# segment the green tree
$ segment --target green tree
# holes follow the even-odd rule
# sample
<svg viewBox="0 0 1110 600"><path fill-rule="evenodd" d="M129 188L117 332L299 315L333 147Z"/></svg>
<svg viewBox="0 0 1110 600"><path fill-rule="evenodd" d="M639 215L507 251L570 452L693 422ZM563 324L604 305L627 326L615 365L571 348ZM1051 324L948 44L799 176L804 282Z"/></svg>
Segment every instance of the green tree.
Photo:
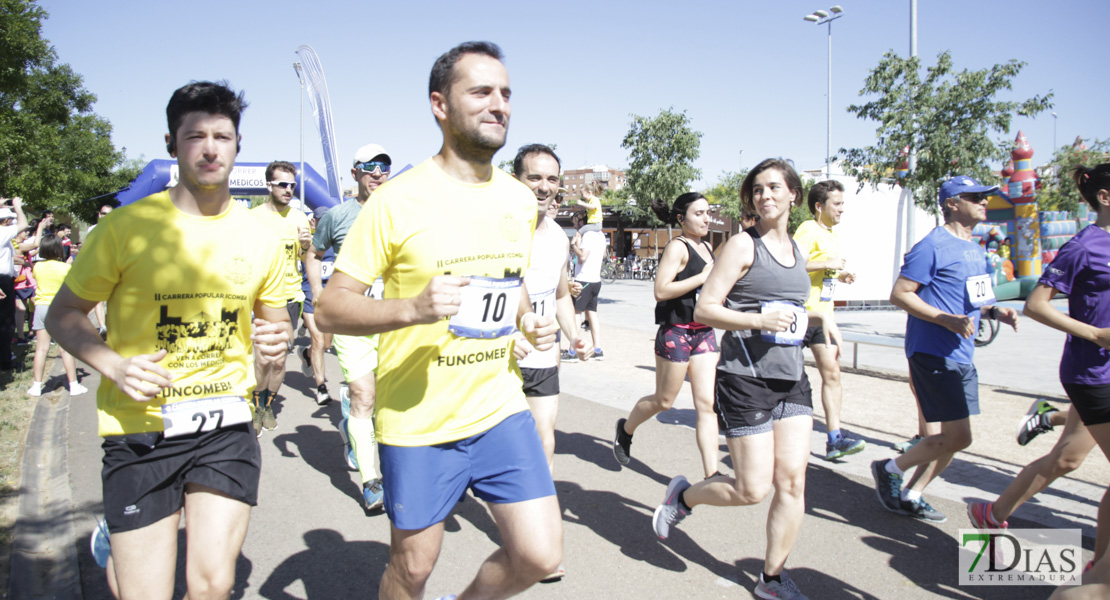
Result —
<svg viewBox="0 0 1110 600"><path fill-rule="evenodd" d="M645 221L651 224L659 224L651 209L651 203L655 201L671 202L679 195L690 190L689 184L700 177L701 171L693 166L693 162L700 156L700 140L703 134L692 129L685 111L675 113L673 107L662 111L654 118L633 115L629 130L620 146L630 151L630 163L626 172L628 192L635 201L626 202L623 207L614 208L635 221Z"/></svg>
<svg viewBox="0 0 1110 600"><path fill-rule="evenodd" d="M992 139L993 134L1008 133L1013 114L1030 116L1051 108L1052 93L1020 101L996 100L1000 92L1012 90L1012 82L1026 63L1014 60L986 69L956 71L948 51L939 54L936 65L928 68L923 80L920 73L920 58L901 58L889 50L866 79L859 96L879 96L866 104L849 106L848 111L859 118L877 121L876 144L862 148L840 149L839 154L844 158L846 172L858 178L861 189L864 184L894 183L896 170L906 162L905 148L913 148L917 151L916 166L900 183L911 188L917 204L935 212L940 183L957 174L972 176L981 181L996 181L988 163L1007 159L1008 149Z"/></svg>
<svg viewBox="0 0 1110 600"><path fill-rule="evenodd" d="M132 165L124 165L124 155L115 149L110 139L111 127L108 121L95 114L92 109L96 96L83 87L82 77L66 64L57 62L57 53L41 35L41 25L48 13L29 0L0 0L0 196L22 196L31 212L48 208L73 214L87 222L92 222L98 207L84 201L123 187L140 172Z"/></svg>
<svg viewBox="0 0 1110 600"><path fill-rule="evenodd" d="M728 217L738 221L742 215L742 210L739 199L739 191L747 170L736 172L724 170L721 174L716 184L702 192L710 204L722 206L720 212L721 216Z"/></svg>
<svg viewBox="0 0 1110 600"><path fill-rule="evenodd" d="M1070 146L1059 148L1054 155L1049 171L1043 172L1042 187L1038 192L1037 198L1040 208L1044 210L1065 210L1075 213L1085 202L1079 193L1072 178L1072 170L1081 165L1089 167L1106 162L1110 156L1110 140L1096 140L1083 149Z"/></svg>

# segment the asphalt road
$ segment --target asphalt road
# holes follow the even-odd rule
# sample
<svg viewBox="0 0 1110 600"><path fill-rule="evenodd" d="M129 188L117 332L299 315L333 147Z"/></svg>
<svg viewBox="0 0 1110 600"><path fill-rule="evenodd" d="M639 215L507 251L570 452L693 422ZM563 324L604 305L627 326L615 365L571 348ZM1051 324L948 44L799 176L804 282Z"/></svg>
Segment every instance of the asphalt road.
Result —
<svg viewBox="0 0 1110 600"><path fill-rule="evenodd" d="M670 478L681 473L694 480L701 471L692 432L693 408L686 388L673 408L637 432L632 465L621 469L610 454L613 425L655 384L650 282L619 282L602 288L604 362L564 365L554 475L564 518L566 580L529 589L522 598L748 598L762 566L766 512L769 501L746 508L699 507L665 543L651 532L650 518ZM965 501L996 496L1022 466L1049 450L1056 434L1048 434L1022 449L1013 440L1015 426L1033 398L1061 394L1054 374L1062 336L1026 320L1019 333L1003 332L993 344L979 351L983 415L973 418L976 441L925 494L931 503L951 518L937 526L886 513L876 500L868 463L893 455L891 445L917 430L913 400L899 371L898 350L862 346L860 361L868 373L845 373L844 427L868 441L867 451L838 463L823 461L824 435L818 408L807 487L807 515L787 569L811 598L1047 598L1051 587L962 587L957 584L957 532L966 527ZM263 471L260 498L237 569L234 598L323 598L374 597L388 557L389 526L385 515L366 517L360 507L357 475L347 470L336 425L340 417L338 402L318 408L310 398L310 380L299 372L300 359L292 356L277 416L279 428L262 436ZM72 398L68 412L68 461L81 586L85 598L109 598L103 572L93 563L87 547L95 516L100 513L100 452L93 395ZM1083 467L1020 509L1010 526L1079 527L1085 532L1088 557L1097 504L1110 477L1110 465L1097 451ZM461 591L496 544L497 530L484 505L470 497L448 519L443 551L428 587L428 599ZM841 314L843 328L897 336L904 314L868 311ZM181 536L177 597L183 596L184 540ZM339 382L338 366L328 354L328 382ZM732 469L722 440L723 472ZM94 390L99 378L93 373L84 383Z"/></svg>

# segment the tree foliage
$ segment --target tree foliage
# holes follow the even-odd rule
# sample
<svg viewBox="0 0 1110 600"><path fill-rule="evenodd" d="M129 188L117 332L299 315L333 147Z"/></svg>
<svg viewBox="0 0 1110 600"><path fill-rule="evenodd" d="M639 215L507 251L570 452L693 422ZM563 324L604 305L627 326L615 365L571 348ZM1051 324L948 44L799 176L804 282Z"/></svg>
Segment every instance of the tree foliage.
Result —
<svg viewBox="0 0 1110 600"><path fill-rule="evenodd" d="M124 155L115 149L110 139L111 127L108 121L95 114L92 109L96 96L83 87L82 77L66 64L57 62L57 53L41 35L41 25L48 13L29 0L0 0L0 196L22 196L30 212L51 209L74 214L91 223L98 208L87 200L123 187L140 172L133 164L124 165Z"/></svg>
<svg viewBox="0 0 1110 600"><path fill-rule="evenodd" d="M700 156L700 140L703 134L692 129L685 111L675 112L673 107L662 111L654 118L633 115L629 130L622 143L622 148L629 150L630 163L626 172L627 182L626 188L634 201L627 201L624 206L615 208L633 220L643 220L655 224L659 222L650 209L653 201L673 202L677 196L690 190L689 184L700 177L701 171L693 166L693 162Z"/></svg>
<svg viewBox="0 0 1110 600"><path fill-rule="evenodd" d="M917 204L935 212L940 183L957 174L971 176L981 181L997 181L989 166L989 162L1006 160L1009 149L993 140L994 134L1009 132L1013 115L1030 116L1051 108L1052 93L1020 101L1006 101L995 98L1002 92L1012 90L1012 81L1026 64L1015 59L988 69L956 71L949 53L944 51L921 78L919 58L903 58L889 50L866 79L859 96L878 96L866 104L849 106L848 110L859 118L877 121L876 144L862 148L840 149L839 153L846 163L846 172L858 178L861 186L894 183L897 169L906 162L905 147L917 150L916 167L900 183L911 188Z"/></svg>
<svg viewBox="0 0 1110 600"><path fill-rule="evenodd" d="M1066 210L1075 214L1080 206L1086 203L1080 195L1072 177L1072 171L1078 166L1092 167L1110 160L1110 140L1095 140L1085 147L1065 146L1055 152L1051 165L1042 174L1042 187L1038 192L1037 201L1042 210Z"/></svg>
<svg viewBox="0 0 1110 600"><path fill-rule="evenodd" d="M740 204L739 195L740 188L747 171L735 172L726 170L721 173L716 184L702 192L710 204L721 206L720 215L738 221L742 215L742 209Z"/></svg>

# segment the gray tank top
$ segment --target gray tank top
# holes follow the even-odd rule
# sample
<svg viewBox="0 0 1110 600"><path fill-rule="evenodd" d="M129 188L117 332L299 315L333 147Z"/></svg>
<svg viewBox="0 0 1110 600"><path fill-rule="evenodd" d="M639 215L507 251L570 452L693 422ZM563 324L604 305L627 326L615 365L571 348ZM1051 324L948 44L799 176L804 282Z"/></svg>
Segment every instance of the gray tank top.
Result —
<svg viewBox="0 0 1110 600"><path fill-rule="evenodd" d="M802 307L808 298L810 290L810 279L805 268L806 259L792 239L795 266L785 267L773 257L753 227L746 231L754 241L754 260L748 272L734 284L724 303L725 308L748 313L760 313L763 301L783 301ZM802 346L780 345L763 339L759 330L726 331L722 339L718 369L727 373L763 379L799 381L803 374L803 361Z"/></svg>

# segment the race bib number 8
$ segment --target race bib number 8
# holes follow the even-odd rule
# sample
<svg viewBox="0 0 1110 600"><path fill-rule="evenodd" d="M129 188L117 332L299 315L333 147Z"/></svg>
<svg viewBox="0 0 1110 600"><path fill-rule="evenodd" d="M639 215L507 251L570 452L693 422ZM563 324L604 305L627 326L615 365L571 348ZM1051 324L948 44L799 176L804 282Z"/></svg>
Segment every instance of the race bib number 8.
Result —
<svg viewBox="0 0 1110 600"><path fill-rule="evenodd" d="M244 398L235 396L227 396L192 400L163 405L161 408L165 438L169 438L199 433L239 424L251 422L250 406Z"/></svg>
<svg viewBox="0 0 1110 600"><path fill-rule="evenodd" d="M793 316L792 322L786 331L779 332L761 331L761 338L765 341L781 345L801 345L808 326L808 316L804 308L788 302L776 301L766 301L761 303L761 314L776 312L787 312Z"/></svg>
<svg viewBox="0 0 1110 600"><path fill-rule="evenodd" d="M988 274L981 275L968 278L966 285L968 300L970 304L973 308L977 308L993 302L995 298L992 285Z"/></svg>
<svg viewBox="0 0 1110 600"><path fill-rule="evenodd" d="M520 299L522 279L518 277L502 279L477 276L471 276L469 285L462 288L459 312L449 319L449 331L458 337L488 339L501 337L509 334L516 330L516 320Z"/></svg>

